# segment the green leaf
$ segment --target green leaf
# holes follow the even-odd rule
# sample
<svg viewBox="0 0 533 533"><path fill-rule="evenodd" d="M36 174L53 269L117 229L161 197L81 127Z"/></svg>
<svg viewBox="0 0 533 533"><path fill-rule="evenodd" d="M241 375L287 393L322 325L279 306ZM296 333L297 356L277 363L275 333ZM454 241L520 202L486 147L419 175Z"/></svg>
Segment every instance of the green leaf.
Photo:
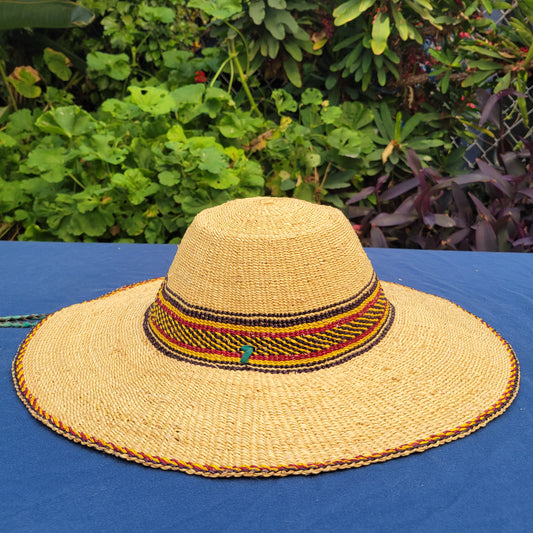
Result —
<svg viewBox="0 0 533 533"><path fill-rule="evenodd" d="M314 193L315 191L313 186L311 183L303 182L297 186L294 190L293 196L298 199L313 202L314 198Z"/></svg>
<svg viewBox="0 0 533 533"><path fill-rule="evenodd" d="M131 72L129 58L125 53L117 54L111 54L97 51L95 52L90 52L87 56L87 63L89 67L103 73L113 79L120 81L127 79Z"/></svg>
<svg viewBox="0 0 533 533"><path fill-rule="evenodd" d="M350 0L343 3L334 9L333 13L334 19L335 17L334 23L337 27L343 25L355 19L372 6L373 6L376 0Z"/></svg>
<svg viewBox="0 0 533 533"><path fill-rule="evenodd" d="M290 41L285 41L284 40L283 45L287 52L291 55L294 60L298 62L302 61L303 57L302 49L299 47L295 40L288 40Z"/></svg>
<svg viewBox="0 0 533 533"><path fill-rule="evenodd" d="M44 60L51 72L64 81L68 81L72 74L71 70L68 65L69 61L65 55L50 48L46 48L44 51Z"/></svg>
<svg viewBox="0 0 533 533"><path fill-rule="evenodd" d="M152 115L160 115L169 113L175 106L175 102L173 98L166 89L155 87L135 87L131 86L127 88L131 94L130 100L142 110Z"/></svg>
<svg viewBox="0 0 533 533"><path fill-rule="evenodd" d="M164 66L171 69L174 69L179 67L183 64L190 60L193 56L192 52L182 50L170 49L172 50L167 50L162 53L163 61Z"/></svg>
<svg viewBox="0 0 533 533"><path fill-rule="evenodd" d="M297 62L291 57L290 57L285 60L283 64L284 70L289 80L294 86L298 88L302 86L302 81L300 73Z"/></svg>
<svg viewBox="0 0 533 533"><path fill-rule="evenodd" d="M108 134L93 134L90 138L79 146L80 154L85 161L100 160L115 165L122 163L126 158L129 152L126 148L120 148L116 146L119 140L115 136Z"/></svg>
<svg viewBox="0 0 533 533"><path fill-rule="evenodd" d="M478 71L466 78L461 84L464 87L470 87L479 84L490 76L492 75L492 71Z"/></svg>
<svg viewBox="0 0 533 533"><path fill-rule="evenodd" d="M23 28L63 28L75 26L83 27L87 25L93 21L94 17L93 13L89 10L69 0L33 0L31 3L26 0L3 0L0 3L0 30L16 29Z"/></svg>
<svg viewBox="0 0 533 533"><path fill-rule="evenodd" d="M511 81L511 71L506 74L500 79L495 87L494 87L493 91L495 94L510 87Z"/></svg>
<svg viewBox="0 0 533 533"><path fill-rule="evenodd" d="M315 88L308 88L302 93L301 98L301 104L304 105L317 105L317 106L321 104L323 100L323 96L320 90Z"/></svg>
<svg viewBox="0 0 533 533"><path fill-rule="evenodd" d="M143 18L148 21L152 21L161 22L167 24L172 23L177 15L174 10L168 7L156 7L148 6L144 4L140 4L138 14Z"/></svg>
<svg viewBox="0 0 533 533"><path fill-rule="evenodd" d="M55 108L43 114L37 119L35 123L38 128L44 132L62 135L70 138L88 133L92 131L96 128L96 122L92 116L78 106L67 106Z"/></svg>
<svg viewBox="0 0 533 533"><path fill-rule="evenodd" d="M212 174L208 173L204 174L203 180L212 188L220 190L224 190L234 186L238 185L240 181L236 173L233 169L226 168L216 174Z"/></svg>
<svg viewBox="0 0 533 533"><path fill-rule="evenodd" d="M49 183L58 183L62 181L66 175L68 171L65 167L67 159L67 150L61 146L56 148L39 145L29 153L25 164L20 167L20 170L25 173L31 173L40 172L42 179Z"/></svg>
<svg viewBox="0 0 533 533"><path fill-rule="evenodd" d="M166 135L168 140L171 142L184 142L188 139L187 138L181 125L179 124L174 124L168 131Z"/></svg>
<svg viewBox="0 0 533 533"><path fill-rule="evenodd" d="M439 84L441 92L446 95L449 85L451 72L452 71L448 70L440 81L440 84Z"/></svg>
<svg viewBox="0 0 533 533"><path fill-rule="evenodd" d="M325 124L335 124L343 115L343 109L337 106L328 106L321 109L320 114L321 118Z"/></svg>
<svg viewBox="0 0 533 533"><path fill-rule="evenodd" d="M19 70L18 74L21 79L8 78L8 80L20 95L26 98L36 98L40 96L42 91L40 87L36 85L38 80L31 75L28 71L24 70Z"/></svg>
<svg viewBox="0 0 533 533"><path fill-rule="evenodd" d="M144 176L141 170L129 168L123 173L117 173L112 176L111 182L114 186L126 189L128 192L128 200L134 205L139 205L149 196L153 194L159 190L159 185Z"/></svg>
<svg viewBox="0 0 533 533"><path fill-rule="evenodd" d="M397 4L395 2L391 2L392 13L394 20L395 24L401 39L405 41L409 36L409 26L402 13L399 9Z"/></svg>
<svg viewBox="0 0 533 533"><path fill-rule="evenodd" d="M178 88L178 89L173 90L170 94L174 101L178 109L190 104L201 104L205 90L205 84L190 84Z"/></svg>
<svg viewBox="0 0 533 533"><path fill-rule="evenodd" d="M264 0L258 0L250 2L249 7L249 13L255 25L260 25L264 21L265 15L265 4Z"/></svg>
<svg viewBox="0 0 533 533"><path fill-rule="evenodd" d="M320 154L312 152L309 152L305 154L304 159L308 172L321 164L321 158Z"/></svg>
<svg viewBox="0 0 533 533"><path fill-rule="evenodd" d="M161 184L170 187L177 185L181 180L181 174L175 171L163 171L158 174L158 179Z"/></svg>
<svg viewBox="0 0 533 533"><path fill-rule="evenodd" d="M372 51L377 55L382 54L387 47L387 41L390 34L390 21L389 17L386 13L380 12L375 19L372 28L372 38L371 43Z"/></svg>
<svg viewBox="0 0 533 533"><path fill-rule="evenodd" d="M273 8L276 9L286 9L287 5L286 0L267 0L268 5Z"/></svg>
<svg viewBox="0 0 533 533"><path fill-rule="evenodd" d="M199 9L209 16L222 20L226 20L239 13L242 11L242 5L241 0L189 0L188 5L190 7Z"/></svg>
<svg viewBox="0 0 533 533"><path fill-rule="evenodd" d="M17 140L13 137L1 131L0 132L0 147L4 147L9 148L17 145Z"/></svg>
<svg viewBox="0 0 533 533"><path fill-rule="evenodd" d="M285 111L296 111L298 107L297 103L294 99L291 94L286 91L282 89L275 89L272 93L272 97L275 103L277 110L278 114L282 115Z"/></svg>
<svg viewBox="0 0 533 533"><path fill-rule="evenodd" d="M340 155L352 158L358 157L364 147L366 152L367 145L373 143L359 131L354 131L344 127L333 130L327 137L327 143L338 150Z"/></svg>
<svg viewBox="0 0 533 533"><path fill-rule="evenodd" d="M67 220L67 231L73 235L79 236L84 234L90 237L98 237L104 234L109 226L110 226L114 223L113 215L101 209L97 209L88 213L73 213Z"/></svg>
<svg viewBox="0 0 533 533"><path fill-rule="evenodd" d="M493 71L501 68L501 64L499 64L489 60L478 60L476 61L470 61L468 65L472 68L488 71L487 70Z"/></svg>
<svg viewBox="0 0 533 533"><path fill-rule="evenodd" d="M235 111L224 115L218 124L218 128L222 135L227 138L242 138L248 133L257 133L259 129L263 126L263 119L253 116L250 112L246 112L238 109Z"/></svg>

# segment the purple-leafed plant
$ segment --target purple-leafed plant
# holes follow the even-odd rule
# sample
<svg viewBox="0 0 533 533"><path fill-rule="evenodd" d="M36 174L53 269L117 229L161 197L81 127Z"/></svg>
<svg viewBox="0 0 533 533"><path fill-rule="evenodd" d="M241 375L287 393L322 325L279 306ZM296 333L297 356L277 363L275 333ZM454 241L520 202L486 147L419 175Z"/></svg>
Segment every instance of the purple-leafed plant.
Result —
<svg viewBox="0 0 533 533"><path fill-rule="evenodd" d="M423 165L414 150L408 150L406 160L414 177L398 183L392 183L389 175L380 176L375 185L365 187L347 201L348 214L364 244L375 247L419 247L425 249L442 249L527 252L533 252L533 140L522 140L520 148L513 150L504 137L502 99L511 96L521 98L525 96L513 89L506 89L494 94L478 89L477 94L478 100L483 107L479 123L480 127L488 123L495 128L494 143L497 153L498 167L478 158L476 171L456 176L442 176L437 170Z"/></svg>
<svg viewBox="0 0 533 533"><path fill-rule="evenodd" d="M442 177L436 170L423 166L414 151L408 151L407 160L414 177L406 181L386 187L388 176L379 177L375 186L365 188L348 200L348 214L365 245L376 247L389 247L491 251L533 251L533 141L525 142L520 152L503 152L501 156L504 166L504 172L483 161L477 160L478 169L470 173L453 177Z"/></svg>

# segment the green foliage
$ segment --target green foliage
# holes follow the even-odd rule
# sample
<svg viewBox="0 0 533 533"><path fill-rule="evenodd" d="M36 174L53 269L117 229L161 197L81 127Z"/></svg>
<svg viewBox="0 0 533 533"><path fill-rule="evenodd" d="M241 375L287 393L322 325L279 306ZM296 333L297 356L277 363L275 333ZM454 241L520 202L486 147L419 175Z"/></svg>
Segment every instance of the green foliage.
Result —
<svg viewBox="0 0 533 533"><path fill-rule="evenodd" d="M45 112L24 109L11 114L0 136L0 186L2 190L0 211L3 215L3 233L23 232L17 236L22 239L111 240L153 242L177 241L194 215L204 208L219 204L235 197L256 196L263 192L264 179L260 165L247 157L243 149L225 145L225 138L218 132L217 121L209 118L209 101L217 97L216 90L195 86L196 92L183 90L169 91L163 87L145 88L131 87L131 95L121 100L109 99L93 115L76 106L60 106ZM235 104L224 96L220 101L220 120ZM206 125L212 134L203 135Z"/></svg>
<svg viewBox="0 0 533 533"><path fill-rule="evenodd" d="M93 13L84 7L69 0L34 0L30 3L26 0L0 0L0 30L6 30L18 28L34 27L41 28L63 28L73 26L85 26L91 23L94 18Z"/></svg>
<svg viewBox="0 0 533 533"><path fill-rule="evenodd" d="M342 206L341 192L357 183L368 162L365 157L375 148L369 137L372 113L355 102L330 107L318 90L304 91L300 104L288 93L280 89L273 94L279 114L278 120L271 121L239 109L224 90L194 83L173 89L165 85L149 87L129 86L129 95L122 99L108 99L92 114L75 105L55 106L46 112L24 109L11 114L0 134L0 186L3 192L0 202L4 234L26 239L93 240L111 240L153 242L179 241L185 228L199 211L234 198L265 194L265 176L271 192L312 200L322 200Z"/></svg>
<svg viewBox="0 0 533 533"><path fill-rule="evenodd" d="M496 26L484 13L510 6L495 0L349 0L341 2L302 0L145 0L83 0L83 6L95 14L95 22L86 28L62 30L24 30L0 33L0 237L30 239L164 241L178 240L192 218L199 210L235 197L262 194L287 195L343 207L347 199L355 198L364 212L383 217L371 225L373 244L402 239L391 224L403 219L401 231L412 231L404 216L426 223L416 207L394 203L418 186L413 180L413 155L441 176L452 177L460 171L461 151L453 148L452 139L473 137L478 132L494 137L499 124L481 123L475 95L478 85L517 96L524 91L533 63L532 0L517 3L509 26ZM440 203L446 195L440 188L431 201L435 206L430 235L446 237L452 215ZM525 100L519 96L515 111L526 117ZM391 206L401 211L378 212ZM492 110L496 100L488 98Z"/></svg>

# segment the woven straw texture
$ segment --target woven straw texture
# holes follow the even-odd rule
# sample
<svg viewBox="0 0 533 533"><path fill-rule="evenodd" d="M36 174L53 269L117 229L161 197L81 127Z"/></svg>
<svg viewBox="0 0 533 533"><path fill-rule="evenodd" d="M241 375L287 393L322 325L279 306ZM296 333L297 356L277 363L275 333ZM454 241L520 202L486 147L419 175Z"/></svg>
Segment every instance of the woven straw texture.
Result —
<svg viewBox="0 0 533 533"><path fill-rule="evenodd" d="M165 280L153 280L121 289L102 298L63 309L41 322L23 343L12 367L17 392L33 415L54 430L75 441L142 464L210 476L261 476L309 473L359 466L419 451L465 436L505 411L517 392L519 376L517 358L509 345L484 322L446 300L394 284L377 281L371 265L348 221L338 210L289 199L242 199L200 213L189 229ZM162 320L160 337L150 336L150 320L163 286L188 304L182 343L177 343L172 323L176 310ZM222 334L227 343L239 335L225 326L246 329L244 337L264 344L245 363L229 344L226 350L205 349L205 334L211 344ZM355 348L347 341L332 341L348 327L360 327L365 320L371 321ZM288 326L295 353L269 351ZM372 315L375 305L367 294L369 285L387 301L379 320ZM291 357L303 349L310 362L293 368ZM332 318L323 318L323 309L332 310ZM277 371L263 371L271 363ZM312 332L304 323L313 322Z"/></svg>

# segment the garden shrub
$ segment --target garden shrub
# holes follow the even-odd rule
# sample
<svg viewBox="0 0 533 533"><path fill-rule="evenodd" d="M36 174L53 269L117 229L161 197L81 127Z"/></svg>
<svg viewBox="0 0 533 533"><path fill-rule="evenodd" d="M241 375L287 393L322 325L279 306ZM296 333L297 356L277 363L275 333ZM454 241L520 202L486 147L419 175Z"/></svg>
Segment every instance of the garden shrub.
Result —
<svg viewBox="0 0 533 533"><path fill-rule="evenodd" d="M414 185L424 188L419 176L439 176L441 181L463 174L461 146L480 132L497 137L498 126L480 122L481 108L474 91L481 82L496 95L515 90L517 113L528 119L524 92L533 62L533 0L525 0L515 6L510 26L496 25L486 14L512 5L494 0L372 0L343 2L290 0L151 0L141 3L125 0L80 0L95 14L96 22L86 28L0 32L0 155L0 237L23 239L177 241L196 212L234 197L262 194L288 195L343 207L349 198L358 205L350 208L366 243L439 248L446 241L459 248L477 247L493 238L477 240L466 230L449 240L451 228L442 224L454 218L454 205L445 202L443 188L433 199L440 202L433 218L415 206L416 216L402 202ZM484 203L494 199L523 215L517 224L525 235L506 232L512 249L526 245L530 233L521 208L525 195L508 195L505 203L491 191L479 192L482 182L458 180L454 185L460 187L472 212L479 212L471 194ZM377 224L401 208L422 225L416 231L399 217L387 219L390 226ZM469 220L471 226L489 235L486 225ZM496 171L507 177L503 163Z"/></svg>

